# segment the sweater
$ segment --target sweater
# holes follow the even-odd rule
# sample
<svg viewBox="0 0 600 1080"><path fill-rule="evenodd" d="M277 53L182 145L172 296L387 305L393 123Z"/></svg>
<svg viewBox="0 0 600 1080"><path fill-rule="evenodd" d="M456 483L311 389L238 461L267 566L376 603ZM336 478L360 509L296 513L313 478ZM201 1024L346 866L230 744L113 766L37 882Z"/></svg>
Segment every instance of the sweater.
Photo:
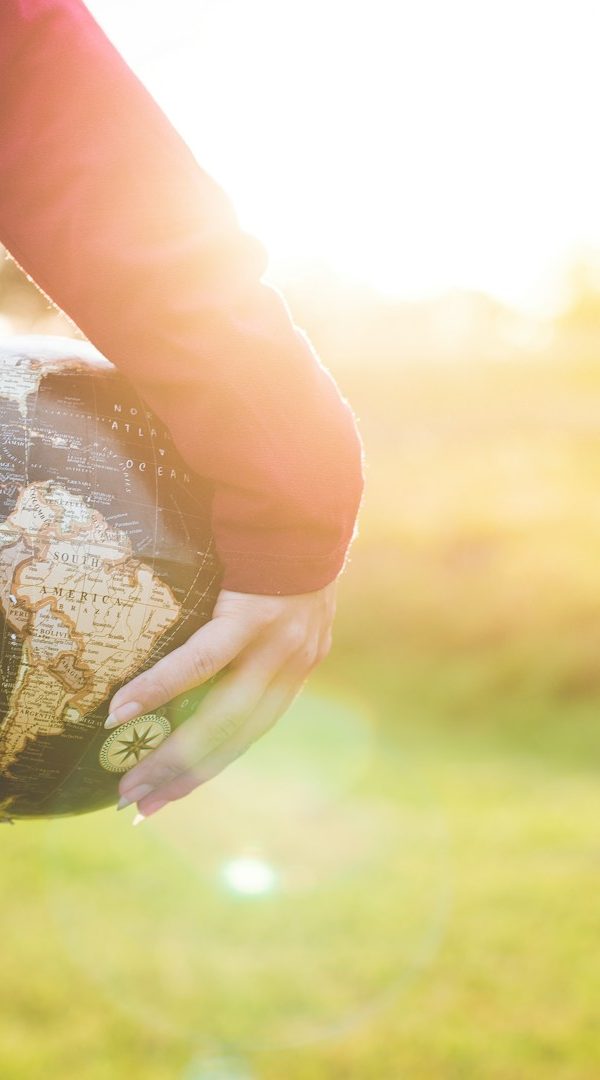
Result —
<svg viewBox="0 0 600 1080"><path fill-rule="evenodd" d="M242 230L228 194L207 173L80 0L0 0L0 241L39 287L123 373L170 430L175 445L190 468L213 484L212 529L223 571L222 588L251 593L294 594L318 590L336 578L346 563L363 491L363 448L353 412L307 337L294 323L281 293L261 280L269 258L260 240Z"/></svg>

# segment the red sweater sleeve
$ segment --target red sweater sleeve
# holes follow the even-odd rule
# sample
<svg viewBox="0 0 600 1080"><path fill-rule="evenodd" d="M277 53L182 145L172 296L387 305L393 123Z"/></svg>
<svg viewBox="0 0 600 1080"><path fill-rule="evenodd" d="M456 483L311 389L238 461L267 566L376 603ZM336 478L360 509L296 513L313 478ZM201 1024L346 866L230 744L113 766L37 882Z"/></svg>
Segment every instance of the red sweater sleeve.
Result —
<svg viewBox="0 0 600 1080"><path fill-rule="evenodd" d="M281 294L260 281L268 260L262 244L241 230L228 196L204 170L79 0L0 0L0 238L19 263L101 351L122 370L168 427L187 464L214 483L213 528L218 551L225 568L223 586L237 591L290 594L316 590L333 580L343 567L354 528L363 486L362 448L351 409L301 331L295 327Z"/></svg>

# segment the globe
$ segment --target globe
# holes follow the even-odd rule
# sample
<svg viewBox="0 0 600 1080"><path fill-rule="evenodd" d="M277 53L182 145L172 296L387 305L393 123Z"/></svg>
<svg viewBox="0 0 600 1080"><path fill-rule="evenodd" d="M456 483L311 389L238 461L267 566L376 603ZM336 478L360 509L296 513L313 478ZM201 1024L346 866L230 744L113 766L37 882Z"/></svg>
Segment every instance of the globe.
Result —
<svg viewBox="0 0 600 1080"><path fill-rule="evenodd" d="M179 698L110 732L104 728L109 702L116 690L179 645L211 617L222 574L210 529L211 484L190 471L177 452L170 434L122 374L87 342L56 337L15 337L0 339L0 426L3 446L0 500L0 821L77 814L101 808L117 800L120 776L157 747L194 710L207 687Z"/></svg>

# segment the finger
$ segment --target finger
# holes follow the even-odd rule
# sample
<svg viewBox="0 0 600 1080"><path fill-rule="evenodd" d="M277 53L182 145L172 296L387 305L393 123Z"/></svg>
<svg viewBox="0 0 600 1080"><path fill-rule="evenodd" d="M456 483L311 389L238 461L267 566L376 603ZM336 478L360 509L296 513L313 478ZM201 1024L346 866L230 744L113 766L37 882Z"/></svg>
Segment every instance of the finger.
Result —
<svg viewBox="0 0 600 1080"><path fill-rule="evenodd" d="M171 734L166 741L126 774L120 785L121 804L138 800L140 787L146 792L155 789L184 772L230 738L254 711L270 684L286 662L288 646L281 640L264 642L261 646L256 645L244 659L224 674L219 683L212 688L196 712ZM295 671L298 665L293 659L290 665Z"/></svg>
<svg viewBox="0 0 600 1080"><path fill-rule="evenodd" d="M104 726L111 728L168 702L178 695L207 682L232 661L249 642L257 631L256 622L228 616L218 616L197 631L181 646L120 689L112 698L109 715Z"/></svg>
<svg viewBox="0 0 600 1080"><path fill-rule="evenodd" d="M291 685L287 679L277 679L268 689L249 719L235 735L193 767L186 770L139 799L137 808L142 816L147 817L156 812L169 802L183 798L196 788L216 776L246 752L253 744L273 727L301 692L305 681Z"/></svg>

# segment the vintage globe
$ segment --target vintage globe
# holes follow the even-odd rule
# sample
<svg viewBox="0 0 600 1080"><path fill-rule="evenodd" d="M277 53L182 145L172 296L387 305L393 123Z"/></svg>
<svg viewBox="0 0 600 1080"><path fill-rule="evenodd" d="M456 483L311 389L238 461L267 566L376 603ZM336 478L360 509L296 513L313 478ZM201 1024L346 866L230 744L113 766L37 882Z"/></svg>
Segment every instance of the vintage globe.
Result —
<svg viewBox="0 0 600 1080"><path fill-rule="evenodd" d="M120 776L156 747L191 712L204 690L184 696L110 732L103 727L114 691L177 646L211 617L219 586L220 570L209 526L211 485L190 472L176 451L169 433L123 376L88 343L55 337L11 337L0 340L0 424L2 443L0 498L0 608L1 652L0 721L0 820L74 814L101 808L116 800Z"/></svg>

